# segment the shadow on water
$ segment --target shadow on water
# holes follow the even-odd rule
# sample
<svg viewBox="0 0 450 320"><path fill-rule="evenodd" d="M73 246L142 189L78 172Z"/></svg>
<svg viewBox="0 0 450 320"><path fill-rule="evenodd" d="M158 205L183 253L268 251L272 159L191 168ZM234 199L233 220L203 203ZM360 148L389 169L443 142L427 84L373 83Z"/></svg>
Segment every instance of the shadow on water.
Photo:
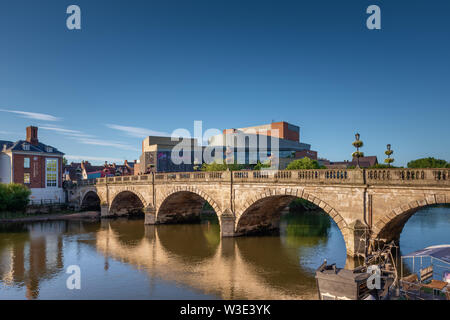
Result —
<svg viewBox="0 0 450 320"><path fill-rule="evenodd" d="M285 213L281 219L279 236L255 236L221 239L218 221L215 215L202 217L202 224L144 226L143 220L109 219L98 221L61 221L7 224L0 225L0 298L19 297L33 299L40 297L69 298L74 296L65 287L65 268L71 264L80 264L93 287L102 289L80 291L78 298L95 298L132 296L136 298L170 298L177 292L177 297L214 297L230 299L295 299L316 298L314 271L326 257L330 263L336 262L338 266L344 266L346 262L345 243L337 225L324 213L319 211ZM400 239L402 253L410 252L427 246L449 242L450 218L448 206L422 209L407 222ZM148 279L160 279L159 285L165 288L155 291L148 291ZM108 260L108 269L103 267Z"/></svg>
<svg viewBox="0 0 450 320"><path fill-rule="evenodd" d="M216 214L211 215L201 215L201 224L158 225L157 228L158 236L165 249L172 254L177 256L187 263L191 262L194 263L198 261L212 257L216 252L220 243L220 229L218 220Z"/></svg>

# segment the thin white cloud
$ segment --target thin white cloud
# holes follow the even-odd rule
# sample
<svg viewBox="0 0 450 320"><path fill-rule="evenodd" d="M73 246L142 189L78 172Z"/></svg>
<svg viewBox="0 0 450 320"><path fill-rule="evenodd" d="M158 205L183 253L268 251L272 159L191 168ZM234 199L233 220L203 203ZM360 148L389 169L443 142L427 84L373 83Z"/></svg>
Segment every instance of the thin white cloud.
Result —
<svg viewBox="0 0 450 320"><path fill-rule="evenodd" d="M65 155L65 158L69 160L70 161L80 161L84 160L102 162L106 161L111 162L119 162L117 163L124 161L124 159L115 158L111 157L97 157L93 156L77 155Z"/></svg>
<svg viewBox="0 0 450 320"><path fill-rule="evenodd" d="M138 151L140 150L136 148L131 146L131 145L120 142L116 142L108 140L104 140L89 138L80 138L75 140L78 140L76 141L82 144L93 145L109 147L112 147L124 150Z"/></svg>
<svg viewBox="0 0 450 320"><path fill-rule="evenodd" d="M62 134L74 137L84 137L86 138L93 137L92 135L86 134L82 132L77 130L73 130L61 127L60 127L49 125L45 126L40 126L39 129L54 131Z"/></svg>
<svg viewBox="0 0 450 320"><path fill-rule="evenodd" d="M170 136L170 134L166 132L161 132L148 129L144 128L135 127L118 125L112 124L106 124L106 126L112 129L124 132L128 135L133 137L144 138L148 136Z"/></svg>
<svg viewBox="0 0 450 320"><path fill-rule="evenodd" d="M0 109L1 112L5 112L17 114L23 116L23 117L37 120L48 121L59 121L62 119L48 114L29 112L17 110L14 110Z"/></svg>
<svg viewBox="0 0 450 320"><path fill-rule="evenodd" d="M60 134L67 136L82 144L109 147L111 147L123 150L139 151L138 149L126 143L100 139L92 135L87 134L81 131L77 130L70 129L58 126L49 125L39 127L40 129L53 131Z"/></svg>

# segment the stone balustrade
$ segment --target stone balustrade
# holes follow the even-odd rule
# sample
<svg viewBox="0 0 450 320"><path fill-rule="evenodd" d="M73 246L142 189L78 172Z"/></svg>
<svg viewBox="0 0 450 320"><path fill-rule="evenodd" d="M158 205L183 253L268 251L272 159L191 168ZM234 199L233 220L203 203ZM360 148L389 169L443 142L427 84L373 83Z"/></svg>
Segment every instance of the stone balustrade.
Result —
<svg viewBox="0 0 450 320"><path fill-rule="evenodd" d="M366 183L370 185L429 185L450 186L450 169L422 169L366 169L364 172L366 179Z"/></svg>
<svg viewBox="0 0 450 320"><path fill-rule="evenodd" d="M161 184L175 182L225 182L244 183L273 182L312 184L337 184L360 185L364 184L371 185L427 185L450 186L450 169L409 169L393 168L391 169L324 169L302 170L281 170L241 171L201 172L186 172L158 173L145 175L112 177L92 179L79 181L77 185L82 186L100 184L119 184L150 183Z"/></svg>

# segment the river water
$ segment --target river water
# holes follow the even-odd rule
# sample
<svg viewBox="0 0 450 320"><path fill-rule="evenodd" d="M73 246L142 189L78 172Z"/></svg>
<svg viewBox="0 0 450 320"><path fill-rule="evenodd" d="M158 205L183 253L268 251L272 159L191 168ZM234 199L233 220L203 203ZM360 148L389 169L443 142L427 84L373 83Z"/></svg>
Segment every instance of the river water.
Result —
<svg viewBox="0 0 450 320"><path fill-rule="evenodd" d="M201 224L145 226L142 219L111 219L99 221L67 221L9 224L0 226L0 299L316 299L317 291L313 272L322 262L324 258L342 267L356 262L346 259L345 243L336 224L325 213L319 212L289 213L282 218L279 236L244 237L220 239L218 222L205 219ZM420 210L407 223L400 238L401 254L435 244L450 243L450 207L436 207ZM68 266L79 266L81 289L67 289L67 281L71 274L66 273Z"/></svg>

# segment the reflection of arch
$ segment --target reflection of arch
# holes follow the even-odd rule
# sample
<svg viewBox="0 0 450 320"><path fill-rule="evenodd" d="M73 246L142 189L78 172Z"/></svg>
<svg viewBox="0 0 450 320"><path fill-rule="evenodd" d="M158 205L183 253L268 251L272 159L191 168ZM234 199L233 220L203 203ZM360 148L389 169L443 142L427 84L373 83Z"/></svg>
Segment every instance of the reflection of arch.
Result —
<svg viewBox="0 0 450 320"><path fill-rule="evenodd" d="M184 263L201 262L205 259L212 258L217 252L220 242L219 224L215 224L211 225L205 224L188 225L184 224L177 224L169 227L162 225L158 227L156 232L159 240L162 246L171 256L179 258ZM189 238L189 242L185 240Z"/></svg>
<svg viewBox="0 0 450 320"><path fill-rule="evenodd" d="M112 214L121 215L142 212L146 207L146 202L144 198L138 193L134 191L130 190L123 190L123 191L116 193L113 198L111 202L109 210Z"/></svg>
<svg viewBox="0 0 450 320"><path fill-rule="evenodd" d="M91 210L100 211L100 207L101 201L99 196L96 191L92 190L87 192L86 192L83 197L81 203L81 208L84 210Z"/></svg>
<svg viewBox="0 0 450 320"><path fill-rule="evenodd" d="M209 195L195 187L184 187L178 187L171 190L165 194L157 206L156 218L158 222L170 223L171 222L184 222L198 220L205 202L208 202L214 210L218 217L221 213L220 209L217 204Z"/></svg>
<svg viewBox="0 0 450 320"><path fill-rule="evenodd" d="M134 220L124 219L118 218L120 219L113 220L108 222L108 226L112 232L113 231L116 236L118 241L123 245L127 246L131 249L139 244L145 236L145 226L139 221L131 222Z"/></svg>
<svg viewBox="0 0 450 320"><path fill-rule="evenodd" d="M341 232L346 243L348 239L347 224L340 214L328 204L316 197L300 190L292 189L267 189L246 203L243 209L238 213L238 217L235 228L238 235L278 229L281 216L281 212L293 199L300 198L312 202L322 209L334 220Z"/></svg>
<svg viewBox="0 0 450 320"><path fill-rule="evenodd" d="M373 228L373 239L383 239L387 241L398 240L403 229L407 221L419 210L426 207L438 204L448 204L444 196L431 195L421 200L415 200L394 209L386 214L377 222Z"/></svg>

